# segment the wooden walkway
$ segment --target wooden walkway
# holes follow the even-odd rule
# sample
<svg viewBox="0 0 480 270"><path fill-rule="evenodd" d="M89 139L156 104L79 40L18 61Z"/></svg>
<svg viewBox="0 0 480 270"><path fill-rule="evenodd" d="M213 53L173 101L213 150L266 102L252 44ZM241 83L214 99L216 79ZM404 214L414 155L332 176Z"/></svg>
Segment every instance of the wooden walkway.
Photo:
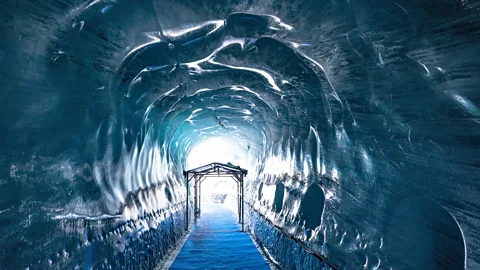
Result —
<svg viewBox="0 0 480 270"><path fill-rule="evenodd" d="M248 233L241 232L241 228L238 222L238 216L228 208L222 205L207 205L202 205L202 212L201 217L197 224L193 229L180 251L171 265L165 264L166 268L175 269L253 269L258 270L270 268L252 241Z"/></svg>

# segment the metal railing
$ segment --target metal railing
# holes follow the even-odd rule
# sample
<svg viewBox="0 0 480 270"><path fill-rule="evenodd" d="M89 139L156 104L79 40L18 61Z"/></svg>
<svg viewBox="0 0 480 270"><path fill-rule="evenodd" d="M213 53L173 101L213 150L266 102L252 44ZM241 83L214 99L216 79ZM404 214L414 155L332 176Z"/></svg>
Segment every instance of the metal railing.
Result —
<svg viewBox="0 0 480 270"><path fill-rule="evenodd" d="M256 213L266 221L273 227L277 229L280 232L287 238L296 242L300 247L313 256L326 264L334 270L338 270L338 268L336 267L331 263L323 256L317 253L308 247L302 241L287 233L280 227L275 224L263 214L259 211L253 207L253 205L248 202L245 202L246 206L247 205Z"/></svg>

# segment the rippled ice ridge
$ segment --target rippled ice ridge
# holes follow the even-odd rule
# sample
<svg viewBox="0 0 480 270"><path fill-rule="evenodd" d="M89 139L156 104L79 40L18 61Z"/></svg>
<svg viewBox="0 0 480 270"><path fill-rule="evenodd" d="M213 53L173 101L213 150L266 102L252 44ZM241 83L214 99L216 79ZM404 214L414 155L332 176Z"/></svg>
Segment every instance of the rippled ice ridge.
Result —
<svg viewBox="0 0 480 270"><path fill-rule="evenodd" d="M267 250L274 247L269 236L279 234L265 218L340 269L475 269L480 267L478 177L480 173L480 98L479 5L473 1L347 1L142 1L111 0L79 1L23 1L4 2L0 8L0 91L2 114L0 122L0 209L1 233L0 268L150 268L162 261L183 234L185 187L182 171L188 169L187 158L194 147L212 138L221 138L241 150L237 154L249 171L246 184L252 231ZM270 250L271 257L286 266L313 267L317 262ZM279 238L280 250L290 250L290 243Z"/></svg>

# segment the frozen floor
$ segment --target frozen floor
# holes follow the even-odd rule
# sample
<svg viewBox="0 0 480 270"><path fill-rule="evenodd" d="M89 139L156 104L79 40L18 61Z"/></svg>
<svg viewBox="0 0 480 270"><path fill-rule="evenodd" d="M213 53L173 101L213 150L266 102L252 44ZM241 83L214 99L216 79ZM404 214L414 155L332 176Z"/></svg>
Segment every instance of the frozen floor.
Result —
<svg viewBox="0 0 480 270"><path fill-rule="evenodd" d="M222 205L213 204L209 205L206 204L202 206L201 217L181 249L170 269L254 269L258 270L270 268L252 241L248 234L241 232L241 227L238 223L238 216L228 208Z"/></svg>

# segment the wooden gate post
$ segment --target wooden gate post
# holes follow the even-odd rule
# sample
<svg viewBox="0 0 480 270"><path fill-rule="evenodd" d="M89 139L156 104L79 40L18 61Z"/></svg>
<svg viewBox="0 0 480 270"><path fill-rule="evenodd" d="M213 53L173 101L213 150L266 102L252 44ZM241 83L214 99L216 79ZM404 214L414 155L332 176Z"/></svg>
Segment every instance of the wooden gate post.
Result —
<svg viewBox="0 0 480 270"><path fill-rule="evenodd" d="M244 186L243 175L241 172L240 176L241 182L241 189L242 203L241 207L242 213L241 212L242 218L242 232L246 231L244 229Z"/></svg>
<svg viewBox="0 0 480 270"><path fill-rule="evenodd" d="M185 230L188 230L189 222L189 185L188 172L185 176L186 182L186 195L187 193L186 200L186 226Z"/></svg>

